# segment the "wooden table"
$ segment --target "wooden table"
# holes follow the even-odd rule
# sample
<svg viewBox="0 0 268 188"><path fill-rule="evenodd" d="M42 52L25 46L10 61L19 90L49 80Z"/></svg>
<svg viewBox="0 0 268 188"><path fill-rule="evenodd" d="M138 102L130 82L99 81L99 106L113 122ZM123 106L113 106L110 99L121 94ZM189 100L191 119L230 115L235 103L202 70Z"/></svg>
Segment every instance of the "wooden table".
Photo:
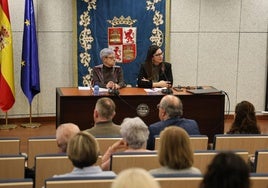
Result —
<svg viewBox="0 0 268 188"><path fill-rule="evenodd" d="M164 95L160 93L162 92L150 94L146 93L143 88L126 88L120 89L120 96L115 96L105 93L98 96L94 96L92 90L80 90L76 87L63 87L61 88L56 88L56 126L57 126L63 123L72 122L78 125L81 130L88 129L94 125L93 112L97 99L98 99L104 96L112 98L116 105L116 115L114 119L114 123L120 124L125 117L133 117L137 116L141 117L148 126L153 123L159 121L157 105ZM223 93L195 95L189 93L184 89L180 92L173 90L173 94L177 96L182 100L183 106L183 117L196 120L199 126L201 134L207 135L209 138L209 142L212 142L215 134L222 134L224 130L224 111L225 97Z"/></svg>

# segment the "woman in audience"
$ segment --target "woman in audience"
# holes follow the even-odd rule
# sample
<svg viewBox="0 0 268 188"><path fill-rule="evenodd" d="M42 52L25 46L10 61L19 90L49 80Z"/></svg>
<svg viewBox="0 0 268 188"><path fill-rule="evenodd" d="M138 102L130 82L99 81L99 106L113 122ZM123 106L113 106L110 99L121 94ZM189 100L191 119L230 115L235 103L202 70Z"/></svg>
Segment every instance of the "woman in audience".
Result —
<svg viewBox="0 0 268 188"><path fill-rule="evenodd" d="M244 160L241 157L234 153L229 152L221 153L217 154L208 167L207 171L204 176L203 180L200 185L200 188L249 188L250 186L249 172L248 167Z"/></svg>
<svg viewBox="0 0 268 188"><path fill-rule="evenodd" d="M177 126L170 126L166 128L160 133L160 145L158 155L159 162L162 167L155 169L150 170L150 173L154 175L157 174L201 174L200 170L194 167L193 168L193 163L194 159L193 152L190 143L190 139L188 134L184 129Z"/></svg>
<svg viewBox="0 0 268 188"><path fill-rule="evenodd" d="M97 161L99 154L99 147L97 142L94 137L90 133L83 131L85 132L80 132L78 133L74 136L72 138L69 142L67 148L67 154L72 163L74 167L73 171L69 173L60 175L56 175L53 177L68 177L87 176L113 176L117 175L114 172L110 171L102 171L102 169L98 166L94 166L94 165Z"/></svg>
<svg viewBox="0 0 268 188"><path fill-rule="evenodd" d="M149 131L147 125L138 117L134 117L136 118L125 118L122 123L120 132L122 136L122 140L116 142L111 146L108 149L102 158L102 165L101 165L103 170L108 170L110 167L110 158L112 154L119 151L132 152L139 152L148 151L150 150L146 150L146 146L149 133Z"/></svg>
<svg viewBox="0 0 268 188"><path fill-rule="evenodd" d="M111 188L160 188L160 187L159 183L155 180L153 176L150 175L146 170L139 168L131 168L129 169L123 170L123 171L119 173L115 180L112 184Z"/></svg>
<svg viewBox="0 0 268 188"><path fill-rule="evenodd" d="M235 112L234 121L230 129L227 133L228 134L260 134L260 131L258 126L257 123L254 105L247 101L242 101L236 105Z"/></svg>

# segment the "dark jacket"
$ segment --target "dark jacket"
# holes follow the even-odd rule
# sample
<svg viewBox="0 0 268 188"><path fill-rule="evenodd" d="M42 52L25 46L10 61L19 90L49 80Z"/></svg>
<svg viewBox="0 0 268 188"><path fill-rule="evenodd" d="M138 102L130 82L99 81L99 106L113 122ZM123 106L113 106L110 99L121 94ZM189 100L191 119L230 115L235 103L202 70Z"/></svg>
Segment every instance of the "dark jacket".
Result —
<svg viewBox="0 0 268 188"><path fill-rule="evenodd" d="M143 88L152 88L153 83L151 79L148 78L148 74L146 69L145 64L142 64L139 73L137 83L138 87ZM159 79L158 81L164 80L165 81L170 81L172 86L173 82L173 77L172 73L171 64L167 62L163 62L160 64L161 68L159 70ZM142 79L144 78L150 81L143 81Z"/></svg>
<svg viewBox="0 0 268 188"><path fill-rule="evenodd" d="M155 144L155 136L159 135L162 130L167 127L172 125L176 125L184 129L190 135L200 135L199 127L198 126L196 121L194 120L177 117L175 118L171 118L164 121L160 121L153 124L149 126L149 137L147 143L147 149L152 150L154 150Z"/></svg>
<svg viewBox="0 0 268 188"><path fill-rule="evenodd" d="M101 64L102 65L98 65L93 68L93 85L98 85L103 88L106 88L106 84L110 81L112 81L120 86L120 88L125 87L126 85L124 81L123 72L122 68L120 66L106 67L105 65Z"/></svg>

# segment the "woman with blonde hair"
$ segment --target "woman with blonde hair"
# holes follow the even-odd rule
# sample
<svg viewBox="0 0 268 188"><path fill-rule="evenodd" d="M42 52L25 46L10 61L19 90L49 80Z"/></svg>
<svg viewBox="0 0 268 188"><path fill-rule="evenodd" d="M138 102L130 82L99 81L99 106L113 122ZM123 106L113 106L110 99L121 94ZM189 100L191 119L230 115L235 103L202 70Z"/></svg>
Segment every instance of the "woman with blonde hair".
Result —
<svg viewBox="0 0 268 188"><path fill-rule="evenodd" d="M190 139L188 133L183 129L177 126L170 126L166 128L160 133L160 145L158 155L159 162L162 167L155 169L150 170L151 175L152 174L201 174L201 171L193 166L194 158L192 149L190 143Z"/></svg>
<svg viewBox="0 0 268 188"><path fill-rule="evenodd" d="M114 172L110 171L102 171L102 170L99 166L95 166L95 162L96 163L99 156L99 146L94 136L93 137L90 133L83 131L82 131L73 136L72 138L69 142L67 148L67 153L68 157L71 161L74 167L73 171L69 173L60 175L56 175L52 177L67 177L88 176L111 176L115 177L116 175Z"/></svg>
<svg viewBox="0 0 268 188"><path fill-rule="evenodd" d="M144 169L140 168L131 168L124 170L118 174L114 182L112 184L111 188L154 188L160 188L160 186L159 184L149 172Z"/></svg>

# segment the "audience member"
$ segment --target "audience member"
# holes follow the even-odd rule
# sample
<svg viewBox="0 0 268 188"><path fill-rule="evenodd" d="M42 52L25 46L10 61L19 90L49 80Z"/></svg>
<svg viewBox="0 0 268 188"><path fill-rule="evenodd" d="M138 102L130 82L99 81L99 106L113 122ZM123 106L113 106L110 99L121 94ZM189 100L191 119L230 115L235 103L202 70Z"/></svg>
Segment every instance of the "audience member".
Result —
<svg viewBox="0 0 268 188"><path fill-rule="evenodd" d="M159 111L159 117L160 121L153 124L149 126L149 133L150 131L149 138L147 144L147 149L152 150L154 150L155 144L155 136L160 134L161 131L165 128L171 125L175 125L181 127L186 130L189 135L199 135L200 133L199 128L196 121L188 119L182 118L183 112L183 105L181 101L177 96L171 95L165 95L161 100L157 107L158 107Z"/></svg>
<svg viewBox="0 0 268 188"><path fill-rule="evenodd" d="M146 59L144 64L142 64L139 72L137 84L139 85L137 86L143 88L164 87L172 87L173 81L173 77L172 73L171 64L167 62L163 62L163 56L164 54L159 46L155 45L151 45L148 50Z"/></svg>
<svg viewBox="0 0 268 188"><path fill-rule="evenodd" d="M110 167L110 158L113 153L120 151L131 152L135 152L148 151L150 150L146 150L146 142L148 138L149 133L147 125L138 117L134 117L136 118L125 118L122 123L121 125L121 129L120 131L122 136L122 140L116 142L110 147L108 149L105 153L102 158L102 169L107 171Z"/></svg>
<svg viewBox="0 0 268 188"><path fill-rule="evenodd" d="M141 168L132 168L124 170L123 171L119 173L114 182L112 183L111 188L160 188L160 187L159 183L155 180L153 176L145 170Z"/></svg>
<svg viewBox="0 0 268 188"><path fill-rule="evenodd" d="M68 141L76 134L79 132L80 132L80 130L78 126L72 123L65 123L60 125L59 125L56 130L56 141L59 148L59 152L62 153L66 153Z"/></svg>
<svg viewBox="0 0 268 188"><path fill-rule="evenodd" d="M238 103L235 108L234 122L233 122L231 127L227 134L260 134L260 132L257 122L254 105L247 101L243 101L239 103Z"/></svg>
<svg viewBox="0 0 268 188"><path fill-rule="evenodd" d="M125 81L124 83L123 71L121 67L116 65L115 57L115 53L112 49L108 48L105 48L100 51L100 57L102 61L103 64L98 65L93 68L93 85L99 85L99 87L117 89L121 88L126 86Z"/></svg>
<svg viewBox="0 0 268 188"><path fill-rule="evenodd" d="M201 174L200 170L194 167L193 168L194 157L191 145L190 144L190 140L189 136L185 130L177 126L170 126L166 128L160 133L160 147L158 152L158 156L159 162L162 167L155 169L150 170L149 172L154 175L159 174Z"/></svg>
<svg viewBox="0 0 268 188"><path fill-rule="evenodd" d="M116 107L114 102L111 98L105 97L101 97L103 98L98 99L96 103L93 115L94 120L95 124L92 128L85 130L95 136L113 136L111 137L121 136L120 131L120 126L113 123L113 121L112 121L116 113L115 111Z"/></svg>
<svg viewBox="0 0 268 188"><path fill-rule="evenodd" d="M117 175L114 172L110 171L102 171L102 169L98 166L94 166L94 165L97 161L99 154L99 146L97 142L94 137L89 133L84 131L76 134L69 142L67 148L67 154L72 163L74 167L73 171L69 173L60 175L55 175L52 177L67 177L88 176L113 176Z"/></svg>
<svg viewBox="0 0 268 188"><path fill-rule="evenodd" d="M203 180L200 185L200 188L248 188L250 187L250 183L248 167L244 160L239 156L237 154L229 152L225 152L217 154L208 167L207 171L204 176Z"/></svg>

